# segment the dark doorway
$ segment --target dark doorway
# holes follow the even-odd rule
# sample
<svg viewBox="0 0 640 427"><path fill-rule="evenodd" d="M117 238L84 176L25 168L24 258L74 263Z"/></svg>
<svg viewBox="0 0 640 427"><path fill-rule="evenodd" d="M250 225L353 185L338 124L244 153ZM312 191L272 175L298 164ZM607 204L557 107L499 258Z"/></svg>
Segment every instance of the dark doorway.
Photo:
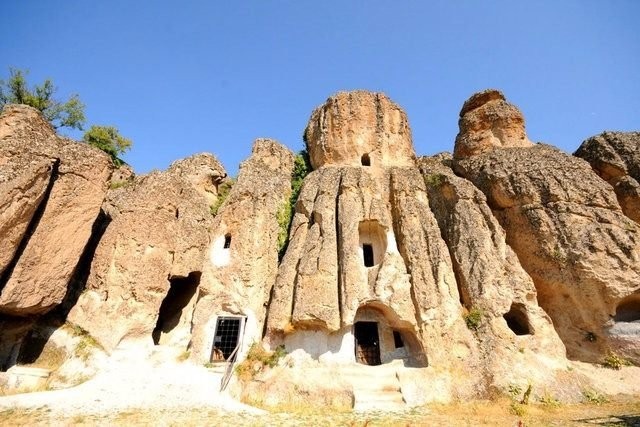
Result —
<svg viewBox="0 0 640 427"><path fill-rule="evenodd" d="M370 166L371 164L371 162L369 154L363 154L361 158L361 162L362 166Z"/></svg>
<svg viewBox="0 0 640 427"><path fill-rule="evenodd" d="M170 288L160 307L157 323L152 333L153 342L156 345L160 344L160 340L163 333L167 333L174 329L178 324L182 315L182 312L194 295L199 284L201 272L192 272L186 277L179 277L170 279Z"/></svg>
<svg viewBox="0 0 640 427"><path fill-rule="evenodd" d="M632 322L640 320L640 297L635 295L620 302L616 309L616 314L614 318L615 322Z"/></svg>
<svg viewBox="0 0 640 427"><path fill-rule="evenodd" d="M238 344L240 334L241 322L242 318L236 317L218 317L210 361L214 362L226 360L230 357Z"/></svg>
<svg viewBox="0 0 640 427"><path fill-rule="evenodd" d="M225 235L224 247L222 248L227 249L231 248L230 247L231 241L231 236L232 235L229 234Z"/></svg>
<svg viewBox="0 0 640 427"><path fill-rule="evenodd" d="M503 315L509 328L518 336L527 335L531 334L531 329L529 325L528 318L524 307L520 304L512 304L509 312Z"/></svg>
<svg viewBox="0 0 640 427"><path fill-rule="evenodd" d="M367 267L372 267L374 264L374 258L373 249L371 244L363 244L363 249L364 265Z"/></svg>
<svg viewBox="0 0 640 427"><path fill-rule="evenodd" d="M377 322L356 322L354 326L356 361L360 363L373 366L381 364L380 355L380 351L378 330L378 326Z"/></svg>

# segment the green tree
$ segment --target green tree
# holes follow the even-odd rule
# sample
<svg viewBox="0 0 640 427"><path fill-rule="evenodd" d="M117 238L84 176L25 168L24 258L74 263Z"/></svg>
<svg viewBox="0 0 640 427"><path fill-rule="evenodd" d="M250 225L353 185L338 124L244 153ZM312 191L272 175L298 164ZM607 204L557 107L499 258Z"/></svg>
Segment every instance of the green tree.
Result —
<svg viewBox="0 0 640 427"><path fill-rule="evenodd" d="M42 112L44 116L52 125L56 129L63 127L67 127L82 130L85 122L84 105L80 100L77 94L72 95L66 102L61 102L53 98L56 88L51 80L47 79L40 85L36 85L30 90L26 80L27 71L23 71L18 69L10 68L10 78L6 81L0 80L0 109L6 104L25 104L37 109Z"/></svg>
<svg viewBox="0 0 640 427"><path fill-rule="evenodd" d="M118 129L112 126L99 126L93 125L83 136L83 141L91 145L100 149L110 155L114 164L118 167L124 163L119 157L121 155L128 150L129 150L132 144L131 140L124 137L119 133Z"/></svg>

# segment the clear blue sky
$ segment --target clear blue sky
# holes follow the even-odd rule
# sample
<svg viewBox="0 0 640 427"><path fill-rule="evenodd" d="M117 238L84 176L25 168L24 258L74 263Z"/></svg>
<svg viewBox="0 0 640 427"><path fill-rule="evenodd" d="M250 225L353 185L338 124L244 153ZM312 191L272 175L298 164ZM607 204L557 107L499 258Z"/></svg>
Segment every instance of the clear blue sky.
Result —
<svg viewBox="0 0 640 427"><path fill-rule="evenodd" d="M58 86L61 97L77 92L86 105L88 124L112 124L134 141L134 148L123 157L140 173L167 167L172 161L203 150L215 153L232 175L236 173L239 162L248 156L255 137L272 137L297 151L302 148L301 136L311 111L338 90L365 89L384 92L408 112L418 155L452 150L460 106L473 92L495 86L525 113L529 137L573 152L583 139L606 130L636 130L640 128L640 1L510 1L279 1L59 0L0 0L0 75L7 77L9 66L30 70L30 80L37 83L50 76Z"/></svg>

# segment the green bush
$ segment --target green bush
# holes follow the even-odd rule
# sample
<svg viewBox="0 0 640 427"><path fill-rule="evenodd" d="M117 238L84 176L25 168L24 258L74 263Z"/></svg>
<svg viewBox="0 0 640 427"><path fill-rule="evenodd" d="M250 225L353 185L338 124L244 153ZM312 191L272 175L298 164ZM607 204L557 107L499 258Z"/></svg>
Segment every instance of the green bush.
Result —
<svg viewBox="0 0 640 427"><path fill-rule="evenodd" d="M616 370L620 370L623 366L627 366L630 364L628 361L611 351L609 351L603 360L602 364L604 367Z"/></svg>
<svg viewBox="0 0 640 427"><path fill-rule="evenodd" d="M235 369L236 374L240 379L245 381L253 379L256 374L264 370L265 367L273 368L278 364L279 360L287 354L283 345L279 346L272 352L266 351L262 346L262 345L256 342L252 344L248 351L246 359L237 365Z"/></svg>
<svg viewBox="0 0 640 427"><path fill-rule="evenodd" d="M218 187L218 195L215 203L210 206L210 211L213 216L216 216L220 208L223 204L228 196L232 188L236 181L233 177L221 183Z"/></svg>
<svg viewBox="0 0 640 427"><path fill-rule="evenodd" d="M608 399L603 395L594 390L586 389L582 391L582 394L584 398L585 403L588 403L598 405L603 404L608 402Z"/></svg>
<svg viewBox="0 0 640 427"><path fill-rule="evenodd" d="M469 312L464 315L464 319L467 326L470 330L477 331L481 323L482 317L484 314L483 310L476 308L472 308Z"/></svg>
<svg viewBox="0 0 640 427"><path fill-rule="evenodd" d="M288 238L294 211L295 205L299 196L305 177L311 172L311 167L309 157L306 150L301 150L296 156L294 162L294 166L291 177L291 194L288 201L280 207L277 213L277 218L280 228L278 236L278 248L280 259L283 256L288 245Z"/></svg>
<svg viewBox="0 0 640 427"><path fill-rule="evenodd" d="M99 149L108 154L111 158L114 165L119 166L123 165L125 163L119 157L132 147L132 141L120 135L118 129L112 126L99 126L93 125L83 136L83 141L90 145Z"/></svg>

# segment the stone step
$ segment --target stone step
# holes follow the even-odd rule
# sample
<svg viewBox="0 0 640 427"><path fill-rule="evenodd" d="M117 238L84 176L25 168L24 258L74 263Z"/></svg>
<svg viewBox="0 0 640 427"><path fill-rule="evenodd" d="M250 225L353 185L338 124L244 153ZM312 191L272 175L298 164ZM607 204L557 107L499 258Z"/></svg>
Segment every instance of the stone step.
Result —
<svg viewBox="0 0 640 427"><path fill-rule="evenodd" d="M392 377L375 378L371 377L341 377L352 386L354 390L387 391L400 391L400 385L398 379L394 376Z"/></svg>
<svg viewBox="0 0 640 427"><path fill-rule="evenodd" d="M387 391L383 392L373 391L358 391L354 393L355 395L354 411L386 411L403 410L407 408L401 393L398 391Z"/></svg>

